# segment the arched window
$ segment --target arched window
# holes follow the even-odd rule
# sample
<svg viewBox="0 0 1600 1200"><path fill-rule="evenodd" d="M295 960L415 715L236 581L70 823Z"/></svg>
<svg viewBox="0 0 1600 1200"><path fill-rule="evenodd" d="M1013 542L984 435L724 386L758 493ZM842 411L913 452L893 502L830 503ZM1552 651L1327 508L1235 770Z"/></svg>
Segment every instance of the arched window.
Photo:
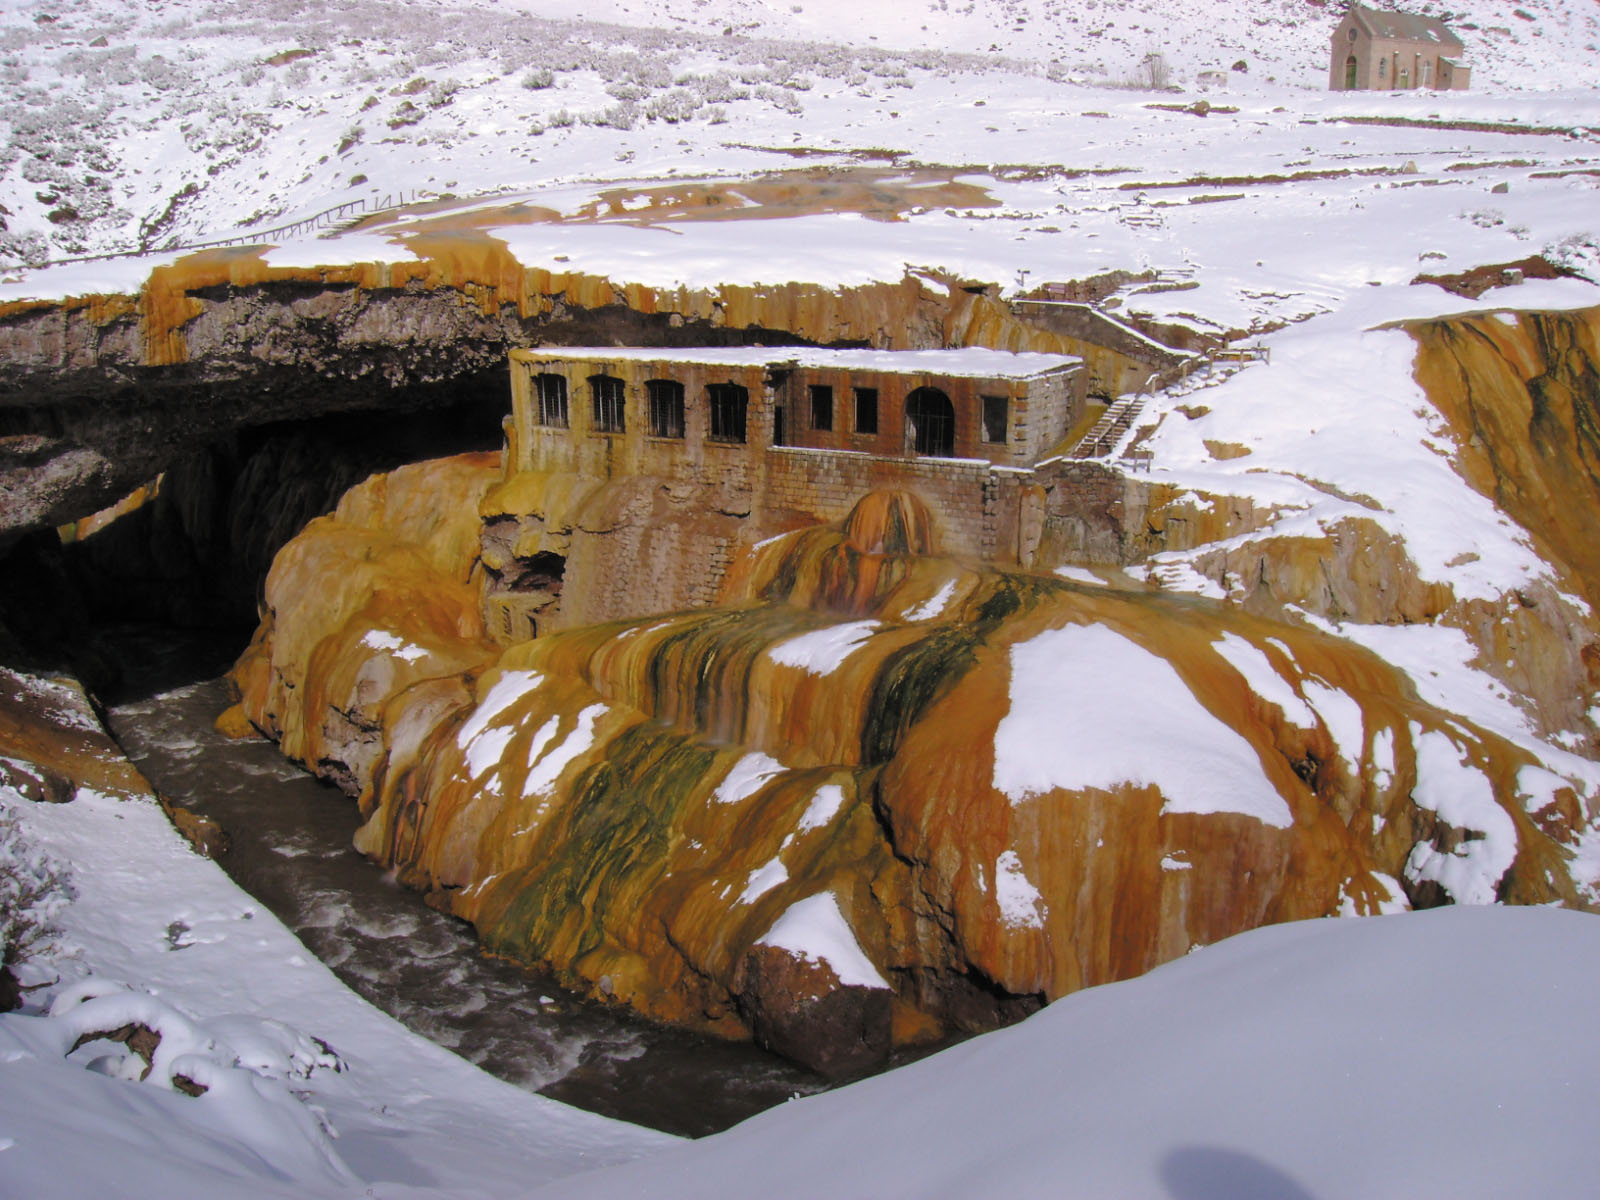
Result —
<svg viewBox="0 0 1600 1200"><path fill-rule="evenodd" d="M744 443L746 439L748 392L743 386L731 383L709 384L707 389L710 411L709 440L718 442Z"/></svg>
<svg viewBox="0 0 1600 1200"><path fill-rule="evenodd" d="M592 400L592 427L596 432L625 433L624 383L621 379L601 374L588 377Z"/></svg>
<svg viewBox="0 0 1600 1200"><path fill-rule="evenodd" d="M539 425L565 429L569 427L569 418L567 384L565 377L559 374L543 373L534 377L534 386L537 402L537 421Z"/></svg>
<svg viewBox="0 0 1600 1200"><path fill-rule="evenodd" d="M649 430L652 437L680 439L684 437L684 389L681 383L670 380L649 380L646 384L649 412Z"/></svg>
<svg viewBox="0 0 1600 1200"><path fill-rule="evenodd" d="M946 394L936 388L925 387L914 390L907 398L905 408L908 441L917 454L939 457L953 457L955 442L955 421L953 405Z"/></svg>

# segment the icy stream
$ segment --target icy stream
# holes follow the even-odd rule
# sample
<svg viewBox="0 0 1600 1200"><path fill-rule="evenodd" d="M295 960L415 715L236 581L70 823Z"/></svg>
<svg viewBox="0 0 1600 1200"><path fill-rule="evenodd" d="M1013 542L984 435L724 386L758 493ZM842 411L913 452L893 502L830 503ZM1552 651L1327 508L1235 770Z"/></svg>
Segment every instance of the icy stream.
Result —
<svg viewBox="0 0 1600 1200"><path fill-rule="evenodd" d="M413 1029L507 1081L590 1110L674 1133L697 1136L719 1130L792 1096L822 1090L820 1079L750 1046L725 1043L645 1023L629 1014L578 999L538 974L482 957L469 927L428 907L349 847L358 820L354 805L341 794L285 761L265 740L233 741L214 731L213 720L230 702L227 685L215 676L227 663L227 652L208 651L171 633L127 630L102 642L128 675L120 695L111 695L110 724L125 750L163 795L220 823L233 844L219 862L239 884L266 905L357 993ZM198 682L174 682L173 674L202 675ZM173 671L176 663L197 664L195 669Z"/></svg>

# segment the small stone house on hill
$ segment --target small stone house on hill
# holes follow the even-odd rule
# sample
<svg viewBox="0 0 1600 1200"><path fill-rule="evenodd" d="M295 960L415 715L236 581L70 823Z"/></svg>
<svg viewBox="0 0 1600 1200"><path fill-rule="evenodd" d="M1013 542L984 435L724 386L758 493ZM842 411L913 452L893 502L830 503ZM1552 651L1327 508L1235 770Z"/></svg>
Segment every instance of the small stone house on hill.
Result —
<svg viewBox="0 0 1600 1200"><path fill-rule="evenodd" d="M1354 2L1332 35L1329 90L1407 90L1427 87L1438 90L1465 90L1470 84L1470 69L1464 61L1464 43L1439 19L1392 11L1371 9Z"/></svg>

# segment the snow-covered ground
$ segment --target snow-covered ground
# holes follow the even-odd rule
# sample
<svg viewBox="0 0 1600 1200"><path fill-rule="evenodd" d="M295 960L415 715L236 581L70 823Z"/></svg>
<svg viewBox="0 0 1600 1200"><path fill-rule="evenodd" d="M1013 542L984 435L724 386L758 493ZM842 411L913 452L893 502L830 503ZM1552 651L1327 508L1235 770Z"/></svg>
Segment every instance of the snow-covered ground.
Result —
<svg viewBox="0 0 1600 1200"><path fill-rule="evenodd" d="M63 874L76 896L58 912L63 953L25 969L25 980L56 983L30 997L30 1013L0 1016L0 1196L41 1200L95 1195L136 1197L513 1196L549 1179L661 1148L674 1139L579 1111L502 1083L397 1024L349 991L267 911L183 842L151 796L114 796L82 788L69 805L35 804L0 786L0 817L14 819L32 850ZM92 1041L69 1054L79 1034L115 1030L139 1022L162 1034L148 1079L138 1082L146 1062L116 1042ZM197 1098L173 1090L175 1074L210 1088ZM0 874L16 865L15 840L0 842Z"/></svg>
<svg viewBox="0 0 1600 1200"><path fill-rule="evenodd" d="M665 1200L719 1197L1066 1197L1183 1200L1555 1196L1582 1193L1600 1165L1600 1149L1586 1131L1588 1110L1600 1096L1600 1041L1583 1032L1600 957L1600 922L1588 915L1539 909L1464 907L1350 921L1314 921L1266 928L1214 945L1138 979L1075 993L1015 1027L985 1036L886 1075L766 1112L721 1135L536 1191L535 1197L637 1196Z"/></svg>
<svg viewBox="0 0 1600 1200"><path fill-rule="evenodd" d="M1600 1169L1600 1152L1585 1125L1600 1092L1600 1042L1586 1034L1593 980L1600 974L1600 921L1557 910L1460 907L1394 917L1306 922L1263 929L1208 948L1136 980L1077 993L1024 1022L875 1079L786 1105L691 1145L588 1115L497 1082L403 1029L347 992L273 918L181 842L152 800L82 792L67 806L31 804L0 787L0 808L69 873L78 897L59 915L71 953L54 961L64 981L33 999L54 1015L0 1015L0 1195L38 1200L87 1196L185 1197L825 1196L1408 1197L1570 1194ZM137 1022L162 1033L149 1080L137 1081L144 1061L103 1040L68 1053L78 1035ZM209 1087L196 1098L171 1088L174 1075Z"/></svg>

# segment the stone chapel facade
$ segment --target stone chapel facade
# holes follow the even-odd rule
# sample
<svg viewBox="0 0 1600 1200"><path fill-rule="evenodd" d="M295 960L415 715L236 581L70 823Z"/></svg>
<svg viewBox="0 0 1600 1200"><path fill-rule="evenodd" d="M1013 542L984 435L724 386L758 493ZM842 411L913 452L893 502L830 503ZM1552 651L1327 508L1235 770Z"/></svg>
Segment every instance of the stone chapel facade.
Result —
<svg viewBox="0 0 1600 1200"><path fill-rule="evenodd" d="M1463 42L1439 19L1392 11L1371 9L1354 2L1331 36L1329 90L1407 90L1426 88L1441 90L1465 90L1470 84L1470 67L1465 63Z"/></svg>

